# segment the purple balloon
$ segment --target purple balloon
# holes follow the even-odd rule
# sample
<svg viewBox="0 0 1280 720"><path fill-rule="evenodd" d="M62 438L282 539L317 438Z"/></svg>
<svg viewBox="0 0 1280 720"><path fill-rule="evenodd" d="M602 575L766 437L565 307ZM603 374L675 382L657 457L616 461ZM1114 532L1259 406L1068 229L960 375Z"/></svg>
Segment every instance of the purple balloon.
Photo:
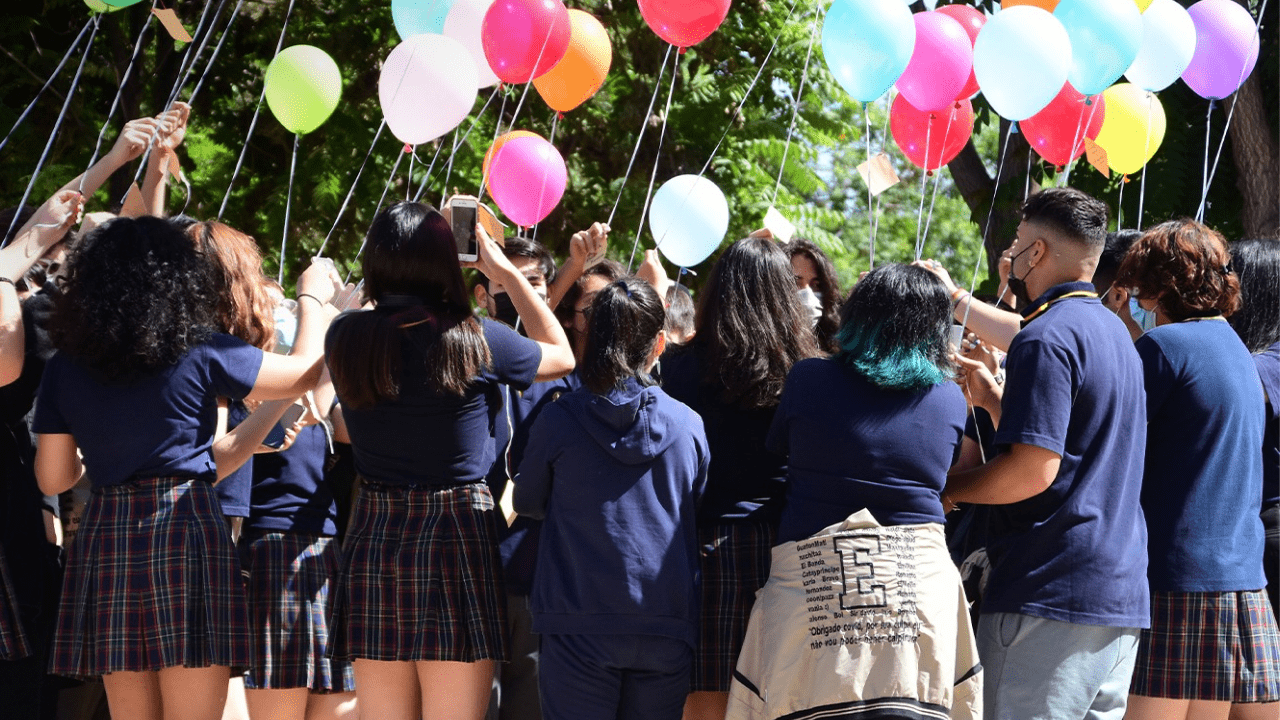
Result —
<svg viewBox="0 0 1280 720"><path fill-rule="evenodd" d="M1236 91L1253 70L1259 54L1260 40L1256 23L1249 11L1231 0L1201 0L1188 9L1196 30L1196 46L1194 54L1182 78L1194 92L1208 99L1221 99Z"/></svg>

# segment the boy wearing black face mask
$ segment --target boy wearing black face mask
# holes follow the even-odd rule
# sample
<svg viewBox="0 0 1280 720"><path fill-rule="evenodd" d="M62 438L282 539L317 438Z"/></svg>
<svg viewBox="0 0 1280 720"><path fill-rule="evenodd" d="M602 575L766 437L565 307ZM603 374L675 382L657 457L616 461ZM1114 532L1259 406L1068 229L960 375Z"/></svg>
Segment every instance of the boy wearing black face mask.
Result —
<svg viewBox="0 0 1280 720"><path fill-rule="evenodd" d="M556 277L556 265L550 253L541 243L521 236L506 238L503 253L529 282L537 294L546 301L548 295L548 288ZM515 308L501 283L491 281L481 274L473 292L478 307L484 309L490 317L516 327L519 318Z"/></svg>

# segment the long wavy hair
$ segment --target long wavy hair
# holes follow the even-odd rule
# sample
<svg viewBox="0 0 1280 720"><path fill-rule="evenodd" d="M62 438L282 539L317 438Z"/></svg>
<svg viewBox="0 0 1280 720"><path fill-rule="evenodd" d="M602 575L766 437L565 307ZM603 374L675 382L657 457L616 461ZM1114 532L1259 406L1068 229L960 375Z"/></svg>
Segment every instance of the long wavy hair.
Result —
<svg viewBox="0 0 1280 720"><path fill-rule="evenodd" d="M819 352L809 318L801 308L789 259L774 241L758 238L746 238L736 242L723 253L713 268L706 286L701 291L696 323L697 332L691 344L697 349L703 383L721 388L721 401L746 409L776 406L790 368L799 360L817 356Z"/></svg>
<svg viewBox="0 0 1280 720"><path fill-rule="evenodd" d="M1231 243L1231 267L1238 278L1241 295L1241 307L1227 319L1252 353L1259 353L1280 341L1280 239L1247 239Z"/></svg>
<svg viewBox="0 0 1280 720"><path fill-rule="evenodd" d="M821 314L814 328L821 351L833 353L839 349L834 338L840 327L839 309L844 301L844 296L834 264L828 255L814 243L806 238L796 237L782 247L790 259L799 256L805 257L812 261L817 271L813 290L821 294Z"/></svg>
<svg viewBox="0 0 1280 720"><path fill-rule="evenodd" d="M113 382L145 376L177 363L189 350L208 339L218 326L215 311L219 289L212 264L181 232L166 221L151 217L113 219L89 233L70 251L62 294L56 296L50 331L55 347Z"/></svg>
<svg viewBox="0 0 1280 720"><path fill-rule="evenodd" d="M263 350L269 351L275 346L274 323L274 303L268 292L265 276L262 271L262 257L256 242L250 237L220 222L212 221L190 224L186 230L187 234L212 264L220 291L215 310L219 330L243 340Z"/></svg>

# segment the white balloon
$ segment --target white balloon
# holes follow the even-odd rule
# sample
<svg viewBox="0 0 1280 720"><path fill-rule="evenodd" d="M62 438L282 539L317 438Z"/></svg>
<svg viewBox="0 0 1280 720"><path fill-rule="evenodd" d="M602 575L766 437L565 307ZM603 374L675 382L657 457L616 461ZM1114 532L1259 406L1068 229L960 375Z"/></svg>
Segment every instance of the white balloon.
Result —
<svg viewBox="0 0 1280 720"><path fill-rule="evenodd" d="M666 258L679 267L693 267L705 260L719 245L728 229L729 211L726 199L720 189L711 181L695 175L681 175L668 180L654 194L649 212L649 226L658 248Z"/></svg>
<svg viewBox="0 0 1280 720"><path fill-rule="evenodd" d="M379 81L379 99L388 127L397 138L408 144L422 144L438 138L459 125L469 114L475 102L477 75L475 67L465 48L454 39L438 34L422 34L409 37L394 49L383 64Z"/></svg>
<svg viewBox="0 0 1280 720"><path fill-rule="evenodd" d="M1133 84L1147 91L1156 92L1165 89L1179 78L1189 65L1196 49L1196 31L1193 20L1185 8L1174 0L1153 0L1143 15L1143 40L1138 54L1124 76Z"/></svg>
<svg viewBox="0 0 1280 720"><path fill-rule="evenodd" d="M444 23L444 35L459 41L470 54L478 73L478 88L486 88L498 83L499 79L490 66L484 52L481 33L484 18L489 8L495 0L456 0L449 12Z"/></svg>
<svg viewBox="0 0 1280 720"><path fill-rule="evenodd" d="M1055 98L1067 79L1072 67L1072 50L1069 35L1060 21L1041 7L1022 5L1003 9L991 17L980 31L974 45L974 73L983 94L997 114L1012 121L1020 121L1035 115Z"/></svg>

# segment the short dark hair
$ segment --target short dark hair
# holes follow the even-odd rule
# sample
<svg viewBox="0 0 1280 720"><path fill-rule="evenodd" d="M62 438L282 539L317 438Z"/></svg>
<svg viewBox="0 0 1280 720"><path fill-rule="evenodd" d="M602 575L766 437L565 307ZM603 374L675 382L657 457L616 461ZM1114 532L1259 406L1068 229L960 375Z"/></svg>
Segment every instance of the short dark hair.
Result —
<svg viewBox="0 0 1280 720"><path fill-rule="evenodd" d="M1022 206L1022 220L1043 225L1098 252L1102 249L1106 240L1108 213L1106 204L1075 188L1063 187L1042 190L1030 196Z"/></svg>
<svg viewBox="0 0 1280 720"><path fill-rule="evenodd" d="M1251 353L1260 353L1280 341L1280 239L1246 239L1231 243L1231 267L1239 281L1241 304L1239 309L1228 320ZM1273 399L1273 404L1278 403L1280 399Z"/></svg>
<svg viewBox="0 0 1280 720"><path fill-rule="evenodd" d="M551 253L542 243L522 235L517 235L504 239L503 255L509 259L522 258L530 258L537 261L539 269L548 285L554 281L557 270L557 266ZM488 290L489 280L483 273L479 273L477 283Z"/></svg>
<svg viewBox="0 0 1280 720"><path fill-rule="evenodd" d="M673 283L666 293L665 304L667 313L666 317L665 328L668 332L680 334L687 337L695 332L695 308L691 293L688 288L679 283Z"/></svg>
<svg viewBox="0 0 1280 720"><path fill-rule="evenodd" d="M585 386L594 393L603 394L621 386L628 378L635 378L645 385L652 385L655 381L646 373L645 364L653 352L659 333L663 330L666 314L661 300L654 289L646 282L634 277L626 277L608 284L596 294L591 305L586 343L580 370Z"/></svg>
<svg viewBox="0 0 1280 720"><path fill-rule="evenodd" d="M557 317L566 325L572 323L574 314L574 308L582 297L585 282L588 278L595 277L604 278L610 282L616 281L628 275L626 268L616 260L606 259L585 270L578 280L568 288L559 304L554 310Z"/></svg>
<svg viewBox="0 0 1280 720"><path fill-rule="evenodd" d="M1128 251L1132 246L1142 235L1141 231L1134 229L1112 232L1107 234L1103 250L1094 273L1093 283L1101 292L1114 284L1115 277Z"/></svg>
<svg viewBox="0 0 1280 720"><path fill-rule="evenodd" d="M1116 284L1137 289L1138 297L1158 300L1166 315L1175 322L1197 317L1230 316L1240 306L1240 282L1229 269L1230 256L1226 241L1220 233L1194 220L1184 219L1165 222L1149 229L1130 249L1117 275Z"/></svg>

